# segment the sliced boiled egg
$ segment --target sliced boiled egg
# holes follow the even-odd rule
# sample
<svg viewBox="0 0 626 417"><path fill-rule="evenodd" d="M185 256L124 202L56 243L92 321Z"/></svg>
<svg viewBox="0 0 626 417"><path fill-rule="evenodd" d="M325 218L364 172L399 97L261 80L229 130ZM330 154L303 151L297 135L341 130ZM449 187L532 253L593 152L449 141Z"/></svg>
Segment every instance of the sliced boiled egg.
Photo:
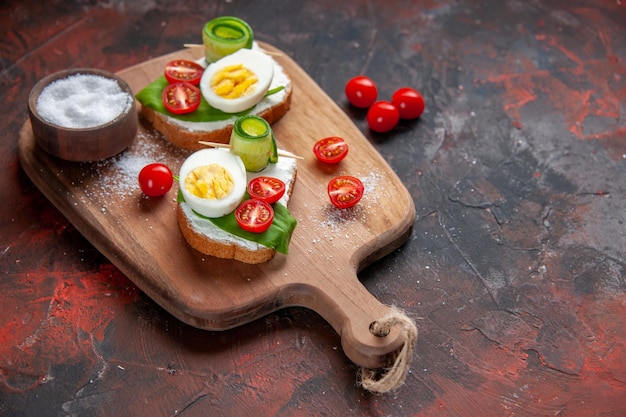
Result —
<svg viewBox="0 0 626 417"><path fill-rule="evenodd" d="M274 64L272 59L263 52L244 48L224 57L208 66L205 70L200 82L200 89L205 100L213 107L228 113L237 113L249 109L261 101L269 89L274 73Z"/></svg>
<svg viewBox="0 0 626 417"><path fill-rule="evenodd" d="M196 212L207 217L214 218L223 216L233 211L242 200L246 191L247 181L245 167L240 157L222 149L204 149L193 153L183 162L179 172L179 179L180 189L187 204Z"/></svg>

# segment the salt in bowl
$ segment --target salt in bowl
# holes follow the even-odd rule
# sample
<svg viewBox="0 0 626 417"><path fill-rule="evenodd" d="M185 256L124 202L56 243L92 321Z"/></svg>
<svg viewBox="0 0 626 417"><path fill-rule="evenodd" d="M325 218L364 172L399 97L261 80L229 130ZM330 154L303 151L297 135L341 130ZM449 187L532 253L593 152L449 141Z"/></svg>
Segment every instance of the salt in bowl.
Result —
<svg viewBox="0 0 626 417"><path fill-rule="evenodd" d="M126 82L115 74L96 69L78 68L56 72L41 79L31 90L28 102L29 118L36 143L50 154L65 160L85 162L105 159L116 155L124 150L133 142L138 126L138 118L134 97L130 88Z"/></svg>

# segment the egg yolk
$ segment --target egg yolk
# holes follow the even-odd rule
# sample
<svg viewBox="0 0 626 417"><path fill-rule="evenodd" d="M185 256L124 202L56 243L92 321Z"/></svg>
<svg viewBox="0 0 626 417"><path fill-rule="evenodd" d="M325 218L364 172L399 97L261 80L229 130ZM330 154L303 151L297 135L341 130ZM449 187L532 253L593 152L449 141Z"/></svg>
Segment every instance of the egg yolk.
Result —
<svg viewBox="0 0 626 417"><path fill-rule="evenodd" d="M233 64L220 69L214 74L211 80L211 86L217 95L224 98L231 99L242 97L253 92L258 81L256 74L241 64Z"/></svg>
<svg viewBox="0 0 626 417"><path fill-rule="evenodd" d="M214 163L209 165L196 168L189 173L185 180L185 186L188 191L194 195L201 198L214 200L223 198L230 194L234 186L234 180L228 171L221 165Z"/></svg>

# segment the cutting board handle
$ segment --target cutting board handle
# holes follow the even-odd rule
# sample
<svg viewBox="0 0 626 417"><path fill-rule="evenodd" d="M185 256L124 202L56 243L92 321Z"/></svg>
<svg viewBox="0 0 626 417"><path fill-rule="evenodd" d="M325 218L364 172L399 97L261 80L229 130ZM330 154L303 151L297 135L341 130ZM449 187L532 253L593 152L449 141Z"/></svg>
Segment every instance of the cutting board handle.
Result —
<svg viewBox="0 0 626 417"><path fill-rule="evenodd" d="M377 369L389 367L406 343L415 343L407 335L406 329L401 326L392 326L386 332L375 329L387 318L400 314L399 310L381 303L367 290L354 274L354 276L323 280L322 276L315 284L306 284L301 287L299 293L305 296L300 300L302 305L319 313L335 330L340 336L343 350L349 359L359 366L369 369ZM404 316L413 325L413 321Z"/></svg>

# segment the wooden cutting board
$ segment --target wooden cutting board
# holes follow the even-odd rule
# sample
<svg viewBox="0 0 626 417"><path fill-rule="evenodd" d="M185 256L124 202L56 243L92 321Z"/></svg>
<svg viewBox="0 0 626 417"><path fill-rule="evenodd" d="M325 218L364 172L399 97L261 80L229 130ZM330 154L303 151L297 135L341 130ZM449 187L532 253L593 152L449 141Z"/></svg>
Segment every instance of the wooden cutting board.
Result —
<svg viewBox="0 0 626 417"><path fill-rule="evenodd" d="M415 215L413 200L398 177L348 117L291 58L269 45L262 43L263 48L281 54L275 58L292 78L294 87L291 110L273 127L279 147L304 157L298 164L298 174L289 208L299 223L293 235L288 255L279 254L266 264L252 265L202 255L189 247L179 231L175 214L177 185L164 198L150 199L143 196L137 184L137 173L143 165L155 161L166 162L175 174L188 153L172 147L145 122L141 122L134 144L125 152L111 159L95 163L70 163L51 157L35 144L30 122L25 122L19 137L19 156L24 170L39 189L90 242L149 296L166 310L184 322L201 329L224 330L249 322L283 307L300 306L314 310L327 320L340 335L345 353L356 364L370 369L386 366L389 354L399 349L403 342L400 332L393 329L386 337L373 336L369 330L370 324L390 312L390 307L383 305L369 293L357 278L358 270L402 245L410 235ZM190 48L151 60L120 72L135 94L161 74L166 62L174 58L199 59L203 52L201 48ZM331 178L342 173L359 177L365 184L365 195L356 207L342 211L331 206L326 193L326 185ZM322 165L311 152L314 141L333 135L342 136L350 145L349 157L336 166Z"/></svg>

